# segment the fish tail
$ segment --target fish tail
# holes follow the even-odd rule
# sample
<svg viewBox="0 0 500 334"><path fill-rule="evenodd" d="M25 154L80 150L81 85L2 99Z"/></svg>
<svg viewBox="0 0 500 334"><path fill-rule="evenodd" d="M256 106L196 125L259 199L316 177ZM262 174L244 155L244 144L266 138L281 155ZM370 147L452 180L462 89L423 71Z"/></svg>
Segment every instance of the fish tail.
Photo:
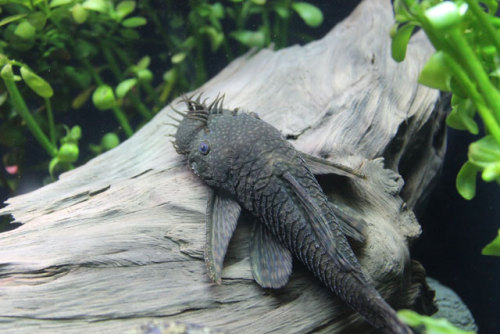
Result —
<svg viewBox="0 0 500 334"><path fill-rule="evenodd" d="M389 334L412 334L411 329L399 319L395 311L380 295L373 286L369 285L363 277L358 277L349 272L337 272L332 278L330 288L337 294L352 308L365 318L370 324L379 329L384 333Z"/></svg>

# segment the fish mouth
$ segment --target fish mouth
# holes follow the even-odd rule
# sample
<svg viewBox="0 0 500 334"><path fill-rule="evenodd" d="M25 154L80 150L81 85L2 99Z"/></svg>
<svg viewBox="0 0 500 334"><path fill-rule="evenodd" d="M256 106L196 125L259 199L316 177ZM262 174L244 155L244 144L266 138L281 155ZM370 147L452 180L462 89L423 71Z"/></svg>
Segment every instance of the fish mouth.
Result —
<svg viewBox="0 0 500 334"><path fill-rule="evenodd" d="M213 177L207 175L203 175L203 176L199 173L197 169L197 165L196 162L189 163L188 161L189 166L194 174L198 177L205 181L209 181L213 180Z"/></svg>

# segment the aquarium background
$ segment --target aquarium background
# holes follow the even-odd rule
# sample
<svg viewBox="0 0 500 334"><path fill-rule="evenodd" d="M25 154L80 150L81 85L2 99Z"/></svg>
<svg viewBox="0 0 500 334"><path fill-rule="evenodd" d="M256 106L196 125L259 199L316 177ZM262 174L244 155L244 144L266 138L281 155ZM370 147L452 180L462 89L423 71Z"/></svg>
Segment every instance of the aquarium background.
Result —
<svg viewBox="0 0 500 334"><path fill-rule="evenodd" d="M466 160L468 143L473 139L468 133L448 130L448 149L442 172L426 205L418 214L423 230L422 236L412 248L412 257L422 262L427 271L428 275L453 289L463 300L473 313L481 333L500 333L500 259L481 255L481 250L496 234L500 224L500 193L497 184L478 183L477 197L471 201L467 201L460 197L455 188L456 176L461 165ZM288 44L306 44L309 40L306 35L315 39L323 37L337 22L348 16L360 1L336 1L308 1L321 9L324 16L324 23L318 28L309 28L298 19L289 27L296 32L289 33ZM40 166L40 162L47 159L46 153L31 135L27 135L26 139L23 165L27 166L14 193L10 192L6 187L0 187L0 203L12 196L32 191L47 182L46 165ZM68 112L57 116L57 121L71 126L77 124L81 125L86 143L98 143L103 135L116 126L116 121L112 114L103 112L83 114ZM161 76L166 69L160 60L154 58L155 53L161 52L161 46L155 44L144 45L144 53L153 56L150 68L155 76ZM207 53L208 60L207 77L213 76L227 65L227 59L214 54ZM160 0L156 2L159 18L165 18L167 9ZM86 147L82 147L79 164L91 158L91 154ZM138 31L145 36L151 33L152 26L146 25ZM0 222L0 228L7 228L7 221L4 216ZM137 127L141 121L132 119L132 127ZM2 178L11 177L2 169ZM0 155L4 156L5 148L0 147ZM196 74L187 79L196 81ZM253 27L257 28L259 21L255 20ZM192 71L196 73L196 68L191 64ZM121 141L127 138L120 133ZM185 5L186 15L189 9ZM299 34L304 30L308 34Z"/></svg>

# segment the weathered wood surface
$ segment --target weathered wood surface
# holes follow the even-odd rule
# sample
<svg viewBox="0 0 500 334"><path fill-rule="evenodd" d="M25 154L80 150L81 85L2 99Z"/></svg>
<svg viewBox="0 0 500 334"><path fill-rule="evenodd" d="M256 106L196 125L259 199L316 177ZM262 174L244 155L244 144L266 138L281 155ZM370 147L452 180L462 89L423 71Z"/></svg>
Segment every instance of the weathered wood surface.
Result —
<svg viewBox="0 0 500 334"><path fill-rule="evenodd" d="M175 129L165 124L172 109L166 107L158 116L120 146L61 176L59 181L28 194L9 199L8 204L0 213L9 213L23 226L0 235L0 333L121 332L136 328L151 319L188 321L239 333L275 333L334 332L366 325L309 273L297 265L288 286L276 291L264 290L253 282L248 259L248 225L243 218L231 243L223 274L223 285L217 286L209 282L203 260L205 202L208 189L190 173L181 157L176 154L166 135ZM213 97L220 91L226 94L226 105L253 111L291 137L296 147L309 153L326 155L362 170L369 176L366 180L351 180L341 177L324 177L320 180L328 193L340 206L349 206L368 223L368 241L358 252L362 265L384 296L397 306L411 307L420 293L421 272L410 268L408 242L419 236L420 228L411 210L437 170L444 148L439 119L443 115L435 108L439 93L416 84L419 71L432 50L421 33L413 37L405 63L397 64L390 58L389 28L392 22L390 0L366 0L346 19L322 39L304 46L295 46L279 51L263 50L254 55L239 58L201 88L205 95ZM403 183L397 174L382 167L382 160L368 161L382 156L386 156L386 165L397 171L403 165L409 186L404 189L407 206L398 195Z"/></svg>

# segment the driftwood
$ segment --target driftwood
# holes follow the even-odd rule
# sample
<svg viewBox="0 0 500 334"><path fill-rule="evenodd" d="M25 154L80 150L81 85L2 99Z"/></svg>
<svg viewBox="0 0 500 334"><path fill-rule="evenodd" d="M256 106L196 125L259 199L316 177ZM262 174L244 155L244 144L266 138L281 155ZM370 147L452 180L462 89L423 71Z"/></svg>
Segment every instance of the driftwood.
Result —
<svg viewBox="0 0 500 334"><path fill-rule="evenodd" d="M369 327L333 294L297 263L288 286L276 291L264 290L253 282L248 259L248 218L242 217L226 258L222 286L209 282L203 259L204 217L207 189L188 169L181 157L176 154L166 135L175 130L167 124L171 108L167 107L131 138L116 148L61 176L59 181L27 194L10 199L0 214L11 214L21 226L0 236L0 333L119 332L136 329L151 319L198 323L236 333L274 333L335 332ZM226 106L257 112L261 118L276 126L301 150L333 159L359 169L367 175L367 180L324 176L319 179L333 201L368 223L368 241L356 251L364 268L382 294L396 307L416 307L426 303L422 269L410 261L408 244L420 234L420 228L411 210L421 197L440 164L444 148L437 92L415 84L419 71L433 50L420 33L413 36L405 63L397 64L390 57L389 28L393 21L390 0L367 0L321 40L302 46L295 46L279 51L265 50L239 58L198 90L213 98L219 91L226 94ZM403 182L398 170L405 176L404 203L399 195Z"/></svg>

